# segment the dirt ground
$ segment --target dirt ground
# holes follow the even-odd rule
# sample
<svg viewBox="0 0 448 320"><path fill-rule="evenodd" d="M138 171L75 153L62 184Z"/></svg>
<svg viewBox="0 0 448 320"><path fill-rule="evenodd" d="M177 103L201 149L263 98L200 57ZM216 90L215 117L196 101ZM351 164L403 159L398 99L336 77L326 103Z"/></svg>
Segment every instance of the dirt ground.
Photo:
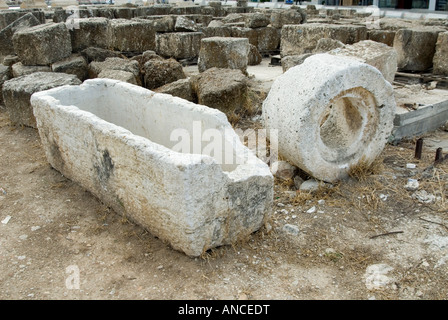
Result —
<svg viewBox="0 0 448 320"><path fill-rule="evenodd" d="M244 241L211 250L199 258L190 258L115 213L81 187L67 179L48 165L36 129L11 126L4 108L0 109L0 299L242 299L448 299L448 161L432 166L436 148L448 141L448 133L441 130L425 135L423 156L421 160L414 159L414 140L387 146L372 168L358 168L350 179L336 185L324 186L314 193L297 192L292 182L275 181L274 207L265 226ZM415 191L405 190L409 179L417 179L420 198L415 198ZM241 126L256 126L252 121L240 121ZM408 168L408 164L415 164L416 168Z"/></svg>

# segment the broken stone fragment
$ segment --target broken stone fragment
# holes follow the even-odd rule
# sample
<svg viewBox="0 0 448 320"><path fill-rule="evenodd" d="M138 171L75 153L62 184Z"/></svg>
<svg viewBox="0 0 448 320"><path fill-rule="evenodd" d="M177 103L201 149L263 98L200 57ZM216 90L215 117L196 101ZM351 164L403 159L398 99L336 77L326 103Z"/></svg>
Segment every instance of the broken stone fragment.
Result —
<svg viewBox="0 0 448 320"><path fill-rule="evenodd" d="M15 32L34 26L39 25L40 21L31 13L27 13L16 20L4 28L0 30L0 56L13 55L15 54L12 38Z"/></svg>
<svg viewBox="0 0 448 320"><path fill-rule="evenodd" d="M129 72L133 74L135 78L135 82L141 85L140 67L138 62L134 60L130 60L118 58L108 58L102 62L94 62L96 61L90 63L88 69L89 74L89 78L94 78L98 77L101 72L107 70L119 70Z"/></svg>
<svg viewBox="0 0 448 320"><path fill-rule="evenodd" d="M285 181L289 180L293 178L297 170L297 168L286 161L275 161L271 166L271 171L274 176L284 181Z"/></svg>
<svg viewBox="0 0 448 320"><path fill-rule="evenodd" d="M58 72L62 73L73 74L77 76L83 82L88 76L88 65L85 58L79 54L74 54L69 57L60 61L55 62L51 66L52 72Z"/></svg>

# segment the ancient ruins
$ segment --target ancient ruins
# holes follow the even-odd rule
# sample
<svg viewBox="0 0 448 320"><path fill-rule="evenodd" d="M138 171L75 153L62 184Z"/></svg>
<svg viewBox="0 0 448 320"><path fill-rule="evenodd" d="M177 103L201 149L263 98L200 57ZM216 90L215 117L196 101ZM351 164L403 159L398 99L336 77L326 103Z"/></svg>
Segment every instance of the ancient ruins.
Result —
<svg viewBox="0 0 448 320"><path fill-rule="evenodd" d="M257 230L267 221L272 209L274 181L284 171L301 171L322 182L334 183L347 178L349 170L361 163L371 165L387 144L432 130L446 123L446 103L435 109L438 102L424 106L433 110L428 118L419 109L419 128L404 118L413 113L397 100L394 86L398 77L431 79L434 86L446 84L448 73L448 24L446 20L403 20L384 17L372 26L371 13L349 8L317 9L315 5L249 6L245 0L230 4L221 1L154 4L77 5L76 1L55 1L49 6L43 1L26 0L18 9L7 9L5 1L0 2L0 99L13 125L33 127L38 130L49 162L54 168L92 193L116 212L128 217L177 249L191 256L199 256L208 249L231 243ZM262 119L260 124L270 138L271 160L256 157L232 129L233 120L257 115ZM194 136L193 124L200 122L199 137L211 130L224 139L211 157L201 149L184 152L175 151L170 136L176 128ZM281 65L284 73L266 86L254 87L248 68L262 64L268 58L271 66ZM232 154L232 162L219 162L217 154ZM286 164L272 160L275 151Z"/></svg>

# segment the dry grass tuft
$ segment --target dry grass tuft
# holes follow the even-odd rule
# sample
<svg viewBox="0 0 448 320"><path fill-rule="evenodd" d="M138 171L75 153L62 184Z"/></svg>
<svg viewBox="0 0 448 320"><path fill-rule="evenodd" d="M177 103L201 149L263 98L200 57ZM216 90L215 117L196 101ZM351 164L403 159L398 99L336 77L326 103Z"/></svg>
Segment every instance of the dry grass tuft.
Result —
<svg viewBox="0 0 448 320"><path fill-rule="evenodd" d="M363 158L358 162L358 163L350 167L348 171L348 174L350 177L362 182L366 181L370 175L376 175L380 174L383 170L383 166L381 162L377 159L371 163L370 163Z"/></svg>

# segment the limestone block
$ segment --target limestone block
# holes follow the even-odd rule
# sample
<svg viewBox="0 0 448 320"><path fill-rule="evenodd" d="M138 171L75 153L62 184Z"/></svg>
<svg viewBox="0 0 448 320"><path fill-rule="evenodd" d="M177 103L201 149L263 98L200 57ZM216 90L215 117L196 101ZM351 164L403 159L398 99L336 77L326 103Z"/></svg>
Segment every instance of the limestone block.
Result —
<svg viewBox="0 0 448 320"><path fill-rule="evenodd" d="M345 47L336 49L329 52L331 54L342 56L353 57L378 69L383 75L386 80L391 83L393 82L397 68L397 53L394 48L390 47L385 44L368 40L361 41L352 45L346 45Z"/></svg>
<svg viewBox="0 0 448 320"><path fill-rule="evenodd" d="M14 49L19 58L24 65L48 65L56 61L66 58L71 54L72 50L69 31L64 23L55 23L51 22L46 24L36 26L16 31L13 37L13 41Z"/></svg>
<svg viewBox="0 0 448 320"><path fill-rule="evenodd" d="M72 6L78 6L79 4L77 0L52 0L51 3L51 7L54 8L60 7L65 9L66 8Z"/></svg>
<svg viewBox="0 0 448 320"><path fill-rule="evenodd" d="M95 47L99 48L108 49L109 43L109 20L105 18L97 18L82 18L77 21L79 27L71 29L70 32L73 52L78 52L83 50L89 47Z"/></svg>
<svg viewBox="0 0 448 320"><path fill-rule="evenodd" d="M151 59L144 64L144 71L145 87L149 89L154 89L175 81L186 78L181 64L173 59Z"/></svg>
<svg viewBox="0 0 448 320"><path fill-rule="evenodd" d="M246 108L247 100L247 78L240 70L234 69L225 69L211 68L198 75L193 76L191 79L193 86L193 88L198 98L198 103L213 108L218 109L228 114L238 110L243 110Z"/></svg>
<svg viewBox="0 0 448 320"><path fill-rule="evenodd" d="M100 73L106 70L114 70L125 71L133 74L135 78L135 83L141 84L140 66L138 62L134 60L130 60L119 58L115 58L107 58L102 62L98 62L94 61L89 64L88 69L89 77L94 78L98 77Z"/></svg>
<svg viewBox="0 0 448 320"><path fill-rule="evenodd" d="M280 44L281 34L281 30L271 27L264 27L262 28L258 28L254 30L257 36L257 44L256 46L260 53L270 52L278 50Z"/></svg>
<svg viewBox="0 0 448 320"><path fill-rule="evenodd" d="M213 27L207 26L209 27L203 27L198 30L204 34L203 38L216 37L230 37L232 36L232 32L231 28L227 26Z"/></svg>
<svg viewBox="0 0 448 320"><path fill-rule="evenodd" d="M6 3L5 0L0 0L0 10L5 10L9 9L9 7Z"/></svg>
<svg viewBox="0 0 448 320"><path fill-rule="evenodd" d="M285 25L290 24L299 24L303 23L302 15L297 11L295 10L289 10L275 9L271 11L270 19L270 23L272 27L277 28L281 28Z"/></svg>
<svg viewBox="0 0 448 320"><path fill-rule="evenodd" d="M210 248L230 244L249 235L261 227L272 207L273 197L273 178L268 166L254 155L242 144L223 113L170 95L155 93L146 89L126 83L107 79L86 80L81 86L72 86L54 89L32 95L32 102L42 143L48 162L65 176L88 190L117 213L138 224L166 243L190 256L198 256ZM214 139L222 143L209 148L210 142L202 141L202 136L214 132ZM188 147L190 137L195 143L195 149ZM223 155L230 156L228 160L223 160Z"/></svg>
<svg viewBox="0 0 448 320"><path fill-rule="evenodd" d="M292 68L276 79L263 105L263 117L268 134L276 129L278 140L278 152L288 161L317 179L330 182L346 178L351 167L362 162L369 164L373 162L383 149L392 131L396 105L392 85L388 83L377 69L369 65L350 58L325 54L316 54L306 59L301 65Z"/></svg>
<svg viewBox="0 0 448 320"><path fill-rule="evenodd" d="M234 37L246 38L250 41L248 42L258 48L258 30L253 29L249 28L239 27L231 27L231 36ZM261 31L260 34L262 33Z"/></svg>
<svg viewBox="0 0 448 320"><path fill-rule="evenodd" d="M341 41L332 39L330 38L321 38L323 39L319 39L315 48L312 53L324 53L338 48L342 48L345 46L344 45Z"/></svg>
<svg viewBox="0 0 448 320"><path fill-rule="evenodd" d="M433 60L433 73L448 76L448 32L438 33L438 39L436 45L436 49Z"/></svg>
<svg viewBox="0 0 448 320"><path fill-rule="evenodd" d="M319 39L324 38L329 38L340 41L345 44L350 44L367 39L367 29L365 26L349 25L333 25L318 23L309 23L311 24L291 25L285 25L281 31L281 56L295 55L312 52L316 46Z"/></svg>
<svg viewBox="0 0 448 320"><path fill-rule="evenodd" d="M176 21L176 17L171 15L165 16L160 16L156 15L158 16L147 16L143 18L145 19L139 18L135 18L132 20L147 20L152 22L154 30L157 32L174 32L175 25Z"/></svg>
<svg viewBox="0 0 448 320"><path fill-rule="evenodd" d="M12 79L4 82L2 91L6 110L12 123L18 125L23 125L32 127L36 127L35 119L30 101L31 95L36 92L45 90L64 85L74 85L82 83L75 75L70 75L61 73L45 72L38 72Z"/></svg>
<svg viewBox="0 0 448 320"><path fill-rule="evenodd" d="M441 30L432 29L428 30L416 29L399 29L396 33L393 46L398 55L398 70L417 71L424 71L430 68L432 65L438 34Z"/></svg>
<svg viewBox="0 0 448 320"><path fill-rule="evenodd" d="M39 72L51 72L51 67L49 66L25 66L20 62L16 62L18 63L15 63L11 66L12 72L13 77L15 78L34 73Z"/></svg>
<svg viewBox="0 0 448 320"><path fill-rule="evenodd" d="M243 38L225 37L212 37L208 38L202 39L201 44L201 48L199 54L198 66L199 72L201 72L214 67L218 68L239 69L245 73L247 68L248 60L248 56L250 48L248 39Z"/></svg>
<svg viewBox="0 0 448 320"><path fill-rule="evenodd" d="M48 5L46 4L44 0L22 0L22 2L20 6L21 9L48 9Z"/></svg>
<svg viewBox="0 0 448 320"><path fill-rule="evenodd" d="M0 30L6 27L21 17L29 13L32 13L36 18L42 24L46 22L45 17L45 13L41 10L24 10L18 9L20 10L6 10L0 11Z"/></svg>
<svg viewBox="0 0 448 320"><path fill-rule="evenodd" d="M198 31L198 27L194 21L184 16L179 16L176 18L176 22L174 28L176 32L194 32Z"/></svg>
<svg viewBox="0 0 448 320"><path fill-rule="evenodd" d="M265 14L261 13L247 13L249 14L244 14L244 17L245 27L252 28L256 28L265 27L269 25L270 23L270 19Z"/></svg>
<svg viewBox="0 0 448 320"><path fill-rule="evenodd" d="M147 50L155 50L155 29L150 21L142 20L113 19L110 23L109 29L110 33L110 43L109 47L119 51L132 52L143 52Z"/></svg>
<svg viewBox="0 0 448 320"><path fill-rule="evenodd" d="M14 50L12 38L16 31L35 26L40 24L40 21L31 13L27 13L16 20L10 24L0 31L0 56L12 55L15 53Z"/></svg>
<svg viewBox="0 0 448 320"><path fill-rule="evenodd" d="M396 32L391 30L373 29L372 29L368 31L368 40L370 40L386 44L387 45L392 47L394 42L395 34Z"/></svg>
<svg viewBox="0 0 448 320"><path fill-rule="evenodd" d="M201 40L204 34L200 32L175 32L177 33L172 33L156 34L156 52L160 55L166 57L171 57L177 59L189 59L193 58L198 57L199 52L201 45Z"/></svg>
<svg viewBox="0 0 448 320"><path fill-rule="evenodd" d="M190 79L179 79L179 80L169 83L153 90L155 92L169 94L192 102L196 102L197 98L195 96Z"/></svg>
<svg viewBox="0 0 448 320"><path fill-rule="evenodd" d="M84 81L88 76L88 65L86 59L82 55L78 54L74 54L69 57L65 59L56 62L51 65L51 68L53 72L72 74L77 76L79 80Z"/></svg>
<svg viewBox="0 0 448 320"><path fill-rule="evenodd" d="M113 10L115 19L131 19L136 16L135 15L136 8L122 7L114 7Z"/></svg>

